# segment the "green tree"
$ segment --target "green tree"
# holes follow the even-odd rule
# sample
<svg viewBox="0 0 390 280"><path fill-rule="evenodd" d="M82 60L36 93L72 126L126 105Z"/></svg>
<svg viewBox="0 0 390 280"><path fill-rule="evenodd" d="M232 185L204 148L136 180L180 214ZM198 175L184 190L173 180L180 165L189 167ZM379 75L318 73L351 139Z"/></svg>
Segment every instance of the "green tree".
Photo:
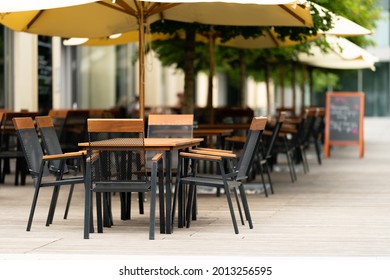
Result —
<svg viewBox="0 0 390 280"><path fill-rule="evenodd" d="M208 64L210 51L206 44L197 42L196 38L199 34L210 38L211 34L219 37L224 41L239 35L248 38L260 36L271 27L249 27L215 26L181 23L164 20L151 24L152 32L160 32L178 35L175 39L153 43L153 48L164 66L174 66L178 69L183 70L185 75L184 103L183 112L191 114L194 110L194 77L200 71L207 71L212 70ZM328 13L323 17L319 17L319 11L312 7L313 19L313 27L274 27L280 40L288 38L303 44L294 47L256 50L246 50L228 49L216 46L216 63L219 71L224 71L230 78L237 77L237 85L243 75L249 75L258 80L266 80L267 75L276 75L274 71L268 71L278 67L268 67L272 65L285 64L295 58L298 52L308 50L308 45L304 44L307 40L307 36L317 34L318 30L328 31L332 26L331 18ZM338 14L344 16L368 28L372 28L379 15L379 9L375 6L378 0L344 1L331 1L319 0L315 2ZM364 45L373 43L364 38L355 38L354 42ZM329 47L322 39L315 42L325 50ZM242 91L242 82L239 90ZM180 34L185 34L183 39ZM240 68L242 73L237 73ZM244 63L246 67L240 67Z"/></svg>

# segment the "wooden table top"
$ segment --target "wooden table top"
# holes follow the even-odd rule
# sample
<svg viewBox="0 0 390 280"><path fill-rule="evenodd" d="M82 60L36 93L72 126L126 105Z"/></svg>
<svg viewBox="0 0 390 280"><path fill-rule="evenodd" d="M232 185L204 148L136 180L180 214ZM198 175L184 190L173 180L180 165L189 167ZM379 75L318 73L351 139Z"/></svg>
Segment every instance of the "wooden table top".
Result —
<svg viewBox="0 0 390 280"><path fill-rule="evenodd" d="M147 150L163 150L178 149L193 146L200 144L203 140L203 138L144 138L144 148ZM95 148L109 148L114 146L116 148L121 148L125 147L134 148L141 147L134 142L134 138L121 138L119 142L118 139L110 139L92 142L91 146ZM78 144L81 147L88 147L90 142L83 142Z"/></svg>

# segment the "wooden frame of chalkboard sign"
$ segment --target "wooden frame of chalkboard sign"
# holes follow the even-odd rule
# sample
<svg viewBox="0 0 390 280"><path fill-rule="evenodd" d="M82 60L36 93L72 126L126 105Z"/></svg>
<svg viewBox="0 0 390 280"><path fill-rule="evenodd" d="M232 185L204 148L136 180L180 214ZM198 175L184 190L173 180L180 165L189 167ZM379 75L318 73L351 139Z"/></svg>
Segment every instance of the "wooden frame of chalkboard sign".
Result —
<svg viewBox="0 0 390 280"><path fill-rule="evenodd" d="M347 146L354 145L359 146L359 155L361 159L364 154L363 124L364 116L364 92L328 92L326 99L326 118L325 131L324 154L326 158L330 156L330 146Z"/></svg>

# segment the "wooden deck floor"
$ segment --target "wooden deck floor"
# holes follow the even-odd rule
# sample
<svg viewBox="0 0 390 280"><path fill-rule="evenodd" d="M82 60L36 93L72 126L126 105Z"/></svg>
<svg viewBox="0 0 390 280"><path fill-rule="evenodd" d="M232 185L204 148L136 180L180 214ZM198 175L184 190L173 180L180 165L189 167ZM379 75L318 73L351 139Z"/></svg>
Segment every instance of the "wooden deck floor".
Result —
<svg viewBox="0 0 390 280"><path fill-rule="evenodd" d="M334 147L331 158L323 160L323 165L319 166L313 153L309 153L310 171L307 175L298 170L298 181L292 184L287 172L273 172L275 194L266 198L263 194L255 193L249 194L249 202L254 223L254 229L250 230L247 226L240 226L240 234L234 234L224 196L218 197L212 194L201 194L199 198L199 207L198 220L193 222L191 228L175 228L173 234L167 235L156 234L156 241L148 241L147 216L139 216L134 209L133 220L124 222L116 219L114 227L105 230L105 234L92 234L89 240L82 239L83 209L83 193L81 185L75 194L68 220L62 219L67 189L62 190L53 226L48 227L44 226L51 190L42 190L31 233L25 230L33 189L31 182L23 187L12 186L12 176L7 176L8 183L0 186L0 255L7 256L14 255L85 255L108 256L112 255L147 256L222 256L265 257L363 257L390 258L390 190L389 186L390 158L388 135L377 137L371 134L366 138L364 159L359 159L357 147ZM371 127L366 129L371 133L382 129L371 131Z"/></svg>

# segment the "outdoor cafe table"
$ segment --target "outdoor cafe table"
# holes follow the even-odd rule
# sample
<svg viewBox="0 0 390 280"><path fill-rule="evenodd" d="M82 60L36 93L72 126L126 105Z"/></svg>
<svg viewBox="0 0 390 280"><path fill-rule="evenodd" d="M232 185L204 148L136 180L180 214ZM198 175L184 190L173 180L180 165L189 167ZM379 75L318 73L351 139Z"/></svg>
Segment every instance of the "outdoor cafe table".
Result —
<svg viewBox="0 0 390 280"><path fill-rule="evenodd" d="M173 150L181 150L190 148L199 145L203 140L203 138L144 138L144 147L145 151L162 151L165 153L166 185L166 197L165 201L166 205L166 213L165 234L171 234L173 230L172 211L171 175L171 154ZM91 146L94 150L105 149L121 149L121 150L125 148L131 150L143 147L135 145L133 140L126 143L125 139L121 139L121 145L113 139L108 139L92 142L91 141ZM84 148L89 148L89 142L83 142L78 145ZM161 220L164 221L164 217L160 217L160 223L161 225ZM164 233L164 229L160 228L161 233ZM85 225L85 227L89 227L89 225Z"/></svg>
<svg viewBox="0 0 390 280"><path fill-rule="evenodd" d="M199 129L194 129L193 134L196 137L201 137L205 138L206 142L205 145L213 145L212 141L211 141L213 136L217 136L217 140L216 147L219 148L224 148L224 141L225 137L229 136L233 133L234 129L218 128L197 128Z"/></svg>

